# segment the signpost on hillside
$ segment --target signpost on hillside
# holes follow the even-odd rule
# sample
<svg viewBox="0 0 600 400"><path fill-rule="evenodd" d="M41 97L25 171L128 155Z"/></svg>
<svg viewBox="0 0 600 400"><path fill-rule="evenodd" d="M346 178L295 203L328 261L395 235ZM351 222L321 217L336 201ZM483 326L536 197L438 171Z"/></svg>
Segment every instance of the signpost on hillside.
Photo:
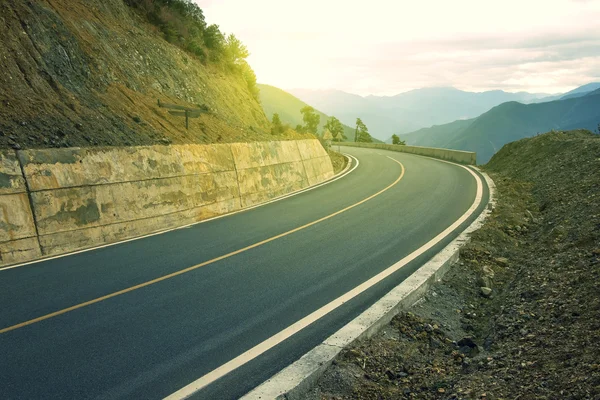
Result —
<svg viewBox="0 0 600 400"><path fill-rule="evenodd" d="M158 98L158 106L162 108L167 108L169 113L174 116L181 116L185 118L186 129L189 129L189 118L198 118L202 113L206 113L208 111L201 109L196 108L192 108L166 103L162 103Z"/></svg>

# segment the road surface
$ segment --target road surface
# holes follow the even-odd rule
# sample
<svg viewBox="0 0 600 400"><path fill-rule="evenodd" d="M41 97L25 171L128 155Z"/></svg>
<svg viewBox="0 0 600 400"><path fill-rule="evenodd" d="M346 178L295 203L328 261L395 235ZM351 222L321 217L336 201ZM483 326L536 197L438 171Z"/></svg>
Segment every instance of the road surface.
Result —
<svg viewBox="0 0 600 400"><path fill-rule="evenodd" d="M432 159L380 150L345 148L360 162L354 171L339 180L310 191L254 209L158 235L82 253L0 271L0 397L4 399L129 398L159 399L167 396L216 369L381 272L426 243L460 218L474 203L477 186L473 175L465 168ZM481 212L489 194L484 187L484 198L478 211L448 237L397 272L270 349L204 387L193 399L236 399L303 355L375 302L448 243Z"/></svg>

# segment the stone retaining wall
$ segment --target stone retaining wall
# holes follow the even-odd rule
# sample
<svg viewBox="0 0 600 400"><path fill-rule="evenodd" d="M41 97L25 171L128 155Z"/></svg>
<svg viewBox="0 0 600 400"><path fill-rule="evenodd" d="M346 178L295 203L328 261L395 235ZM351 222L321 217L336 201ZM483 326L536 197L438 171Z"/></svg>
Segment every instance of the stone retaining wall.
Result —
<svg viewBox="0 0 600 400"><path fill-rule="evenodd" d="M14 151L0 151L0 264L9 264L23 260L35 258L41 255L40 249L36 235L36 228L31 210L25 181L18 161Z"/></svg>
<svg viewBox="0 0 600 400"><path fill-rule="evenodd" d="M262 142L208 145L183 145L116 148L89 148L43 149L0 153L2 160L0 167L0 206L4 212L0 225L0 266L113 242L191 223L254 205L326 180L333 176L333 169L328 155L317 140L297 141Z"/></svg>

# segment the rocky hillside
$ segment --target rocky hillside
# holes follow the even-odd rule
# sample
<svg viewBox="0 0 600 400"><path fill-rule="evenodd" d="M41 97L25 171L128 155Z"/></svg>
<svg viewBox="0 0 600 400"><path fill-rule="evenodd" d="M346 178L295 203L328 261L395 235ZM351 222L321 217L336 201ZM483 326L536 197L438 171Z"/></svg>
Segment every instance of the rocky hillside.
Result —
<svg viewBox="0 0 600 400"><path fill-rule="evenodd" d="M3 0L0 6L0 148L15 148L112 145L144 145L148 144L224 142L269 139L270 125L258 101L254 99L242 77L233 74L215 64L203 63L195 56L166 41L161 33L121 0ZM199 118L190 120L190 128L186 131L184 118L171 116L165 109L157 106L157 100L189 107L203 107L209 111Z"/></svg>
<svg viewBox="0 0 600 400"><path fill-rule="evenodd" d="M485 167L497 185L497 205L483 228L473 234L471 243L461 250L461 260L408 312L397 316L380 334L345 351L328 370L307 399L379 399L384 398L429 399L600 399L600 293L597 286L600 281L600 137L585 130L544 134L505 145Z"/></svg>

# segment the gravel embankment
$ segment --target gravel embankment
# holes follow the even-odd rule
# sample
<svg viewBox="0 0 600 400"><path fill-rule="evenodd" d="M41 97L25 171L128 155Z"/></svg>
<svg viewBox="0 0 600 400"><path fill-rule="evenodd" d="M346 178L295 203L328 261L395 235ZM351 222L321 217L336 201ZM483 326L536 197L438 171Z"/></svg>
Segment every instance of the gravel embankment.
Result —
<svg viewBox="0 0 600 400"><path fill-rule="evenodd" d="M498 203L485 226L473 235L472 242L461 251L461 261L408 312L397 316L380 334L343 352L321 379L317 387L306 396L311 399L379 399L384 398L449 399L600 399L600 136L584 131L550 133L508 144L485 166L497 185Z"/></svg>

